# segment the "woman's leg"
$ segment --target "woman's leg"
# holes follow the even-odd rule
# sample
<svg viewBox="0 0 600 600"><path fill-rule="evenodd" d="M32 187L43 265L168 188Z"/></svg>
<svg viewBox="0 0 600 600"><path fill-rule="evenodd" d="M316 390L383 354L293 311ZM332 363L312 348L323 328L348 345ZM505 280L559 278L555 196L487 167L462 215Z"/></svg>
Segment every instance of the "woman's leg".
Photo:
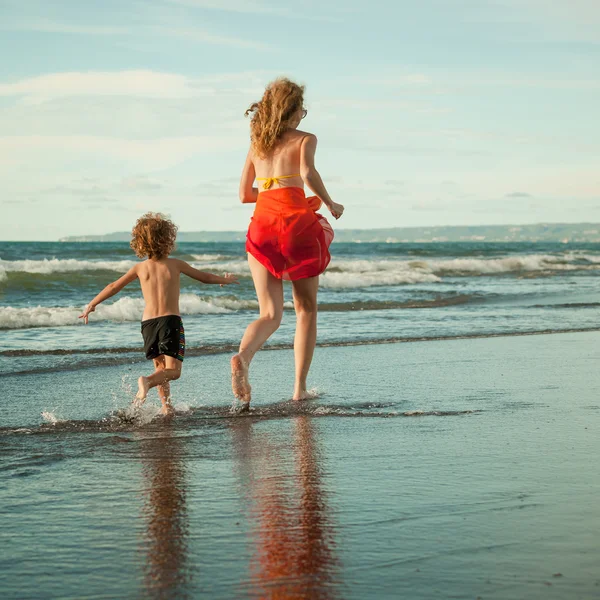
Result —
<svg viewBox="0 0 600 600"><path fill-rule="evenodd" d="M260 317L248 326L241 341L239 352L231 359L232 375L232 387L235 397L248 404L251 398L251 389L248 379L248 367L254 356L272 334L276 331L280 324L283 312L283 288L282 281L276 278L259 262L249 253L248 260L259 304Z"/></svg>
<svg viewBox="0 0 600 600"><path fill-rule="evenodd" d="M294 340L294 350L296 371L293 400L302 400L308 397L306 380L314 352L317 334L317 305L318 277L312 277L293 281L293 288L294 303L297 319L296 332Z"/></svg>

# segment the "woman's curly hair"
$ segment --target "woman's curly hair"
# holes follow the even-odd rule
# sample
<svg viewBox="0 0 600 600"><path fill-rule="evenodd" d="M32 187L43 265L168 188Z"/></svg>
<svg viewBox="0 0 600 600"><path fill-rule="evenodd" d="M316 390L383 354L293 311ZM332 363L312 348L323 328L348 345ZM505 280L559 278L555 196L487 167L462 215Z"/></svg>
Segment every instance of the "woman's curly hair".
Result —
<svg viewBox="0 0 600 600"><path fill-rule="evenodd" d="M160 259L167 257L175 247L175 243L178 227L164 215L160 213L148 212L138 219L132 230L132 238L130 245L134 252L139 258Z"/></svg>
<svg viewBox="0 0 600 600"><path fill-rule="evenodd" d="M303 105L304 86L300 86L286 78L278 78L267 86L261 100L252 104L245 113L246 116L252 114L250 127L252 146L257 155L264 159L273 150L283 133L289 126L293 116Z"/></svg>

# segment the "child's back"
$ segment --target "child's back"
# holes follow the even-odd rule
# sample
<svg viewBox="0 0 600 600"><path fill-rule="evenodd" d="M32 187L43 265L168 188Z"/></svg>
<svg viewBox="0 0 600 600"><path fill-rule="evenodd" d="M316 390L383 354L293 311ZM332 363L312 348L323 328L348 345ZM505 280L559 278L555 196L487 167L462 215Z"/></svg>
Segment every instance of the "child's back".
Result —
<svg viewBox="0 0 600 600"><path fill-rule="evenodd" d="M157 259L148 259L137 265L137 272L145 303L145 307L142 320L168 315L179 315L180 275L182 261L169 258Z"/></svg>

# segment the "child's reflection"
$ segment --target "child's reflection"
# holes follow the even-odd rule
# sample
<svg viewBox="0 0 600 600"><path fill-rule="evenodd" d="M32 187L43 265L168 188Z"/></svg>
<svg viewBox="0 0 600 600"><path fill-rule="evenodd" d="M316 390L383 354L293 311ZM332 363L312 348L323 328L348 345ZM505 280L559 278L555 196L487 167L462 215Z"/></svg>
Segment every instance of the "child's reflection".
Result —
<svg viewBox="0 0 600 600"><path fill-rule="evenodd" d="M336 576L339 565L335 555L334 529L331 523L325 494L322 488L322 467L313 423L310 417L299 416L294 419L291 443L289 437L278 444L263 431L263 425L247 419L236 420L232 426L241 485L247 500L254 552L250 568L252 592L263 598L329 600L336 597Z"/></svg>
<svg viewBox="0 0 600 600"><path fill-rule="evenodd" d="M186 586L189 580L186 562L188 530L185 471L182 459L181 442L172 430L169 423L165 427L157 437L141 440L143 472L147 484L144 490L144 515L146 523L145 529L144 550L147 554L145 580L146 597L159 599L188 597Z"/></svg>

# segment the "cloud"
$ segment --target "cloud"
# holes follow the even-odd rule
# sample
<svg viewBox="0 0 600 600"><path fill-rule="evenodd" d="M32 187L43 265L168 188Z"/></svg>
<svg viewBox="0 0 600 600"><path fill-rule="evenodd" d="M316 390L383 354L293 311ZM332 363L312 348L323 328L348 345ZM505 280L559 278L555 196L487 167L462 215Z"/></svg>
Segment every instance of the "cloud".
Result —
<svg viewBox="0 0 600 600"><path fill-rule="evenodd" d="M87 179L81 179L71 183L57 185L43 190L43 193L55 195L70 195L79 197L82 196L95 196L95 197L106 194L107 191L105 186L101 185L97 180L85 178Z"/></svg>
<svg viewBox="0 0 600 600"><path fill-rule="evenodd" d="M202 94L203 90L198 83L188 77L182 75L145 70L101 72L74 72L54 73L20 80L14 83L0 84L0 96L24 96L33 101L38 101L61 97L78 96L127 96L151 98L187 98Z"/></svg>
<svg viewBox="0 0 600 600"><path fill-rule="evenodd" d="M122 200L116 198L103 196L103 197L86 198L84 197L80 198L80 201L85 202L87 206L96 208L97 207L101 207L107 204L114 205L120 205L122 202ZM111 206L111 209L118 208L126 208L122 206L116 207Z"/></svg>
<svg viewBox="0 0 600 600"><path fill-rule="evenodd" d="M262 71L251 71L232 73L226 73L202 77L192 77L180 74L149 70L124 70L120 71L75 71L51 73L22 79L16 81L0 83L0 97L16 98L27 104L40 104L53 99L91 97L97 102L112 98L135 98L153 100L179 100L209 98L216 99L215 106L221 105L226 97L234 97L238 103L240 95L260 94L265 80L273 74Z"/></svg>
<svg viewBox="0 0 600 600"><path fill-rule="evenodd" d="M120 183L120 187L123 191L130 192L156 192L164 188L163 184L157 181L144 176L133 176L131 177L123 178Z"/></svg>
<svg viewBox="0 0 600 600"><path fill-rule="evenodd" d="M342 76L336 79L349 84L368 85L391 87L407 87L412 86L419 87L428 86L433 83L431 76L424 73L408 73L391 71L386 73L362 75Z"/></svg>
<svg viewBox="0 0 600 600"><path fill-rule="evenodd" d="M505 198L530 198L534 197L532 195L528 193L515 191L510 193L505 194Z"/></svg>
<svg viewBox="0 0 600 600"><path fill-rule="evenodd" d="M82 156L102 158L107 162L126 161L129 166L147 171L172 167L195 155L211 153L240 146L240 140L235 138L200 136L162 138L142 141L127 139L80 135L81 136L51 136L26 135L0 137L0 160L18 157L23 164L35 160L45 164L46 168L51 165L53 160L63 161L65 151L81 159Z"/></svg>
<svg viewBox="0 0 600 600"><path fill-rule="evenodd" d="M167 0L168 3L186 7L207 10L263 16L269 20L276 17L298 20L321 21L329 22L338 21L340 9L348 12L348 6L338 6L333 14L324 14L327 4L322 2L306 0L301 5L291 4L287 7L283 6L281 2L268 2L253 0Z"/></svg>
<svg viewBox="0 0 600 600"><path fill-rule="evenodd" d="M266 50L272 47L271 43L239 37L222 35L215 31L193 26L180 20L172 20L167 24L163 23L159 25L147 24L141 24L134 27L126 27L119 25L95 25L76 23L67 23L48 20L41 20L35 18L0 22L0 31L26 31L46 33L94 36L133 40L152 40L154 47L158 39L165 38L174 38L183 39L190 42L247 49Z"/></svg>
<svg viewBox="0 0 600 600"><path fill-rule="evenodd" d="M397 92L405 99L408 94L427 93L429 98L437 96L446 96L464 92L465 88L535 88L577 90L589 90L600 89L600 82L591 72L589 77L541 74L537 72L518 72L487 68L453 69L432 67L425 72L411 73L400 71L394 68L376 70L365 75L341 76L336 79L341 83L386 88L386 92L392 92L387 88L398 88Z"/></svg>
<svg viewBox="0 0 600 600"><path fill-rule="evenodd" d="M272 49L272 44L261 41L249 40L238 37L225 36L212 33L200 28L192 27L152 27L149 32L159 36L165 36L178 38L193 42L198 42L202 43L248 49L265 50Z"/></svg>
<svg viewBox="0 0 600 600"><path fill-rule="evenodd" d="M123 35L129 34L131 30L125 27L119 26L104 26L62 23L42 20L28 20L26 21L5 22L0 25L0 30L9 31L32 31L36 32L49 33L108 36Z"/></svg>
<svg viewBox="0 0 600 600"><path fill-rule="evenodd" d="M238 0L167 0L172 4L204 9L249 14L259 14L283 16L291 16L298 13L290 8L283 8L280 4L270 4L258 1Z"/></svg>

